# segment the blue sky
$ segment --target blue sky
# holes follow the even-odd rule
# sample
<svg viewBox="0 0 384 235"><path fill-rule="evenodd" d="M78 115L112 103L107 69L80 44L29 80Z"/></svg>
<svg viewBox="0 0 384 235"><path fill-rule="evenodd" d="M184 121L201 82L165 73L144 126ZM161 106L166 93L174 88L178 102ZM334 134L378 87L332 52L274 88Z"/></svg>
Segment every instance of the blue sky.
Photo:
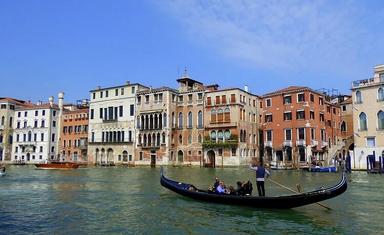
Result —
<svg viewBox="0 0 384 235"><path fill-rule="evenodd" d="M191 1L187 0L173 1L134 1L68 0L64 1L36 0L0 0L0 95L34 101L45 100L61 91L65 91L67 103L89 96L90 89L124 84L126 80L156 87L165 85L176 87L176 80L187 66L190 77L208 84L217 83L224 88L249 86L252 92L259 95L291 85L309 86L314 89L325 88L334 88L348 94L351 81L371 77L375 65L384 63L384 30L384 2L371 0L363 1L261 1L255 0Z"/></svg>

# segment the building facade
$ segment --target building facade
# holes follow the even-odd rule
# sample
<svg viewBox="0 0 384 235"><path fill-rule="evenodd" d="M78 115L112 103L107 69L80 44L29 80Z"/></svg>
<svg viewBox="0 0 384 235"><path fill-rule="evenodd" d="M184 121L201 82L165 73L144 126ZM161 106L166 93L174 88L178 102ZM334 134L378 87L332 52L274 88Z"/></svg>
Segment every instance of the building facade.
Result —
<svg viewBox="0 0 384 235"><path fill-rule="evenodd" d="M0 162L7 162L11 161L12 148L13 138L13 122L15 113L15 109L19 107L24 105L25 101L15 99L11 98L0 98Z"/></svg>
<svg viewBox="0 0 384 235"><path fill-rule="evenodd" d="M246 87L246 90L236 89L218 89L218 85L210 88L206 93L204 115L204 120L205 130L203 148L204 146L204 165L213 166L243 165L249 163L252 157L259 157L259 130L260 126L259 117L259 97L248 92Z"/></svg>
<svg viewBox="0 0 384 235"><path fill-rule="evenodd" d="M339 141L341 117L341 113L339 105L333 103L330 98L323 94L306 87L291 86L287 88L270 93L263 96L262 105L262 126L264 142L264 160L274 166L284 168L293 167L297 168L306 167L313 162L323 165L329 165L331 160L335 156L341 145Z"/></svg>
<svg viewBox="0 0 384 235"><path fill-rule="evenodd" d="M130 84L128 81L126 85L104 88L100 88L90 91L91 95L90 100L89 114L88 153L88 162L104 165L125 164L133 160L135 149L134 144L135 140L136 92L149 88L138 84Z"/></svg>
<svg viewBox="0 0 384 235"><path fill-rule="evenodd" d="M353 117L354 125L354 140L355 146L354 151L354 155L351 161L353 169L367 169L368 158L378 161L378 157L384 155L384 65L379 65L374 68L374 74L373 78L355 81L352 84Z"/></svg>
<svg viewBox="0 0 384 235"><path fill-rule="evenodd" d="M61 128L60 147L61 159L65 161L71 161L87 163L88 161L88 156L87 152L88 144L88 123L89 105L87 100L83 100L85 101L76 105L66 106L63 111L63 114L61 118Z"/></svg>
<svg viewBox="0 0 384 235"><path fill-rule="evenodd" d="M64 95L63 93L59 93L59 99L58 104L54 103L54 97L49 97L49 103L45 103L39 102L35 104L28 103L15 109L15 115L13 124L14 128L12 154L12 161L17 162L24 162L28 164L38 163L43 161L56 160L59 158L59 150L58 150L60 134L59 127L60 129L60 116L62 111Z"/></svg>

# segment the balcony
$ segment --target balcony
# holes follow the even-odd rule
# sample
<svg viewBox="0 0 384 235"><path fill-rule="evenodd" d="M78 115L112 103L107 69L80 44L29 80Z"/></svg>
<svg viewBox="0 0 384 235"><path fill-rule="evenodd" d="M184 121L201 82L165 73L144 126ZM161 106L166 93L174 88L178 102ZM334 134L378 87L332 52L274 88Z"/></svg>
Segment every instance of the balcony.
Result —
<svg viewBox="0 0 384 235"><path fill-rule="evenodd" d="M352 88L355 88L367 86L372 84L375 83L374 78L368 78L370 79L357 80L352 82Z"/></svg>
<svg viewBox="0 0 384 235"><path fill-rule="evenodd" d="M306 141L304 140L297 140L296 143L297 146L305 146L306 145Z"/></svg>
<svg viewBox="0 0 384 235"><path fill-rule="evenodd" d="M322 141L321 144L322 149L323 148L328 146L328 142L326 141Z"/></svg>
<svg viewBox="0 0 384 235"><path fill-rule="evenodd" d="M114 123L118 121L117 117L116 119L103 119L102 122L105 123Z"/></svg>
<svg viewBox="0 0 384 235"><path fill-rule="evenodd" d="M213 123L210 123L206 125L206 128L211 128L226 127L237 127L237 122L217 122Z"/></svg>
<svg viewBox="0 0 384 235"><path fill-rule="evenodd" d="M238 145L238 140L236 136L232 136L231 139L225 141L221 141L217 142L213 140L207 139L204 140L202 144L203 148L230 148L237 147Z"/></svg>
<svg viewBox="0 0 384 235"><path fill-rule="evenodd" d="M265 147L271 147L272 149L273 145L272 141L265 141L264 144Z"/></svg>
<svg viewBox="0 0 384 235"><path fill-rule="evenodd" d="M283 146L286 147L292 147L292 141L290 140L286 140L283 142Z"/></svg>
<svg viewBox="0 0 384 235"><path fill-rule="evenodd" d="M311 140L311 146L315 147L316 146L318 145L318 141L314 140Z"/></svg>

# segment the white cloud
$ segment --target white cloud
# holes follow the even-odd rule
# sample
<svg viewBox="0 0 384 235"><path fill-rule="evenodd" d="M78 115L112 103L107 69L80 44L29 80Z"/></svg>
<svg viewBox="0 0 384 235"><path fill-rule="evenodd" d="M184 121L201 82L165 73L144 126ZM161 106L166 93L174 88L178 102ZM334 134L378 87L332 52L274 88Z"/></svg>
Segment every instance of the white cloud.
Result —
<svg viewBox="0 0 384 235"><path fill-rule="evenodd" d="M199 1L177 0L165 3L161 2L161 8L182 23L190 39L207 47L212 48L215 52L246 65L266 69L280 69L297 70L309 66L315 69L340 69L340 63L350 65L356 62L357 58L364 51L372 39L360 21L364 14L363 10L353 1L305 1L249 0L235 1L231 0L215 1L203 0Z"/></svg>

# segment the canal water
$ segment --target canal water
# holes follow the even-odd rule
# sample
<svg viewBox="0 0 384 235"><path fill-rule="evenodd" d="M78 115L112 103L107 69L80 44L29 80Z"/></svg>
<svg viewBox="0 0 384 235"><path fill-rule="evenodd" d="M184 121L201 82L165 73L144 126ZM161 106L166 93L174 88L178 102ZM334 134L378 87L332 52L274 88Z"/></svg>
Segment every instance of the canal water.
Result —
<svg viewBox="0 0 384 235"><path fill-rule="evenodd" d="M0 177L0 234L207 234L272 234L281 233L285 234L296 233L323 234L353 234L384 233L384 225L382 219L384 215L384 175L369 175L364 172L354 172L348 177L348 191L336 198L322 202L333 209L327 210L317 205L313 205L287 210L270 210L199 202L178 195L160 186L159 181L159 168L136 167L132 168L84 168L69 171L51 170L37 170L30 166L9 166L5 177ZM215 176L220 177L225 183L234 185L237 180L254 179L254 173L247 168L229 168L219 169L166 167L165 172L168 177L193 184L205 189L212 184ZM324 186L330 186L339 181L340 175L336 173L314 173L298 171L273 171L272 179L293 188L299 183L303 190L311 190ZM291 193L270 182L266 182L267 195L278 195Z"/></svg>

